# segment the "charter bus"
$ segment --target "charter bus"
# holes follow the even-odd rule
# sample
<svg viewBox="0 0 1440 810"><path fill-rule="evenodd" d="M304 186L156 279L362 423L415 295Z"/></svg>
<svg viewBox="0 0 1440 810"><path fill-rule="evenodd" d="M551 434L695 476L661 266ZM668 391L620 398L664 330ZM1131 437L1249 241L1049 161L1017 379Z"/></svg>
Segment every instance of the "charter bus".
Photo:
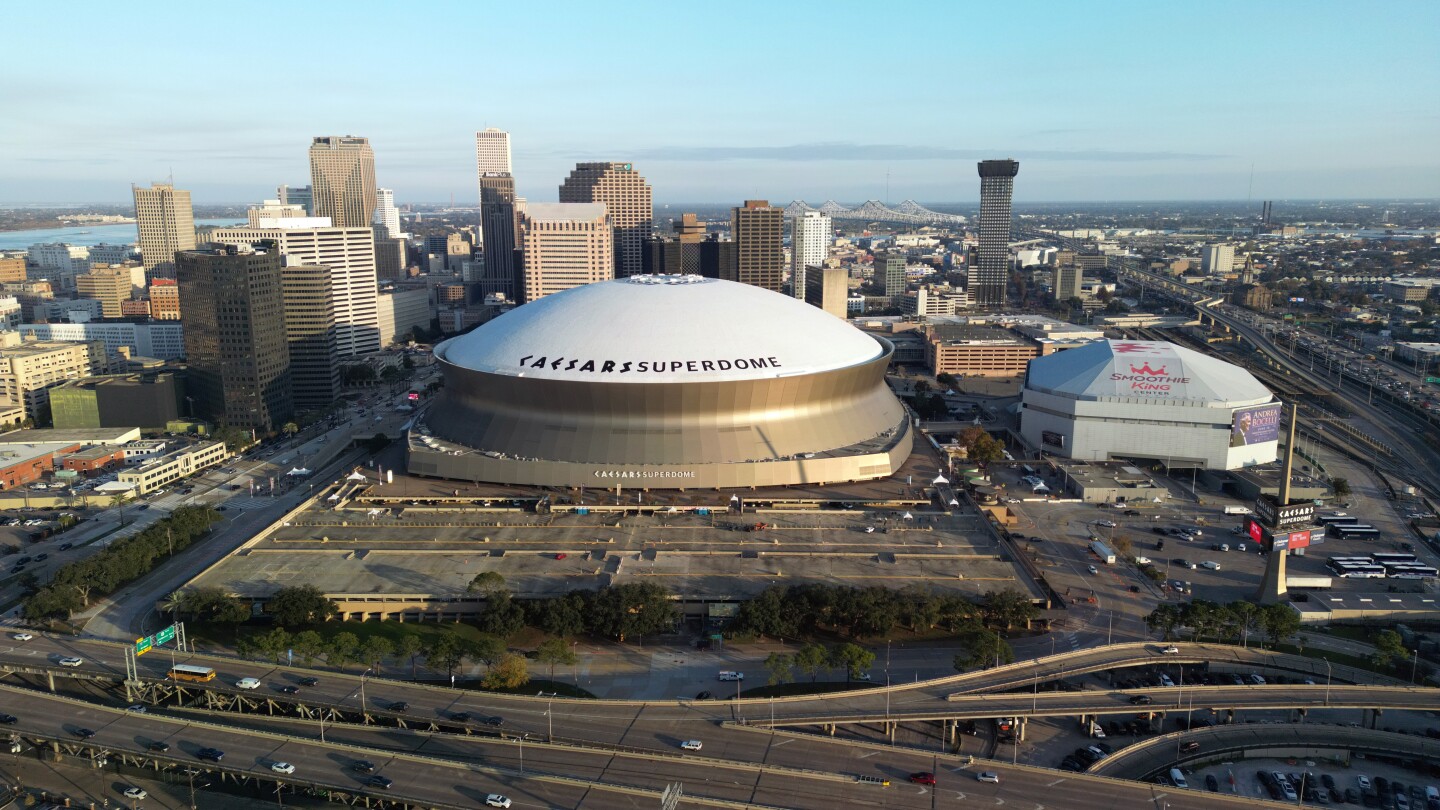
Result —
<svg viewBox="0 0 1440 810"><path fill-rule="evenodd" d="M1335 515L1322 515L1316 518L1316 522L1326 526L1346 524L1358 524L1360 520L1356 517Z"/></svg>
<svg viewBox="0 0 1440 810"><path fill-rule="evenodd" d="M1415 563L1419 561L1417 557L1414 553L1400 552L1379 552L1370 556L1374 563L1383 565L1389 563Z"/></svg>
<svg viewBox="0 0 1440 810"><path fill-rule="evenodd" d="M1356 538L1368 540L1378 539L1381 535L1380 531L1372 526L1361 524L1337 524L1327 528L1327 533L1332 530L1341 540Z"/></svg>
<svg viewBox="0 0 1440 810"><path fill-rule="evenodd" d="M217 675L212 668L190 665L180 664L172 667L168 673L168 678L172 680L181 681L206 682L213 680Z"/></svg>
<svg viewBox="0 0 1440 810"><path fill-rule="evenodd" d="M1398 579L1409 579L1426 580L1435 579L1440 576L1440 571L1433 567L1421 565L1414 566L1398 567L1389 572L1388 577Z"/></svg>

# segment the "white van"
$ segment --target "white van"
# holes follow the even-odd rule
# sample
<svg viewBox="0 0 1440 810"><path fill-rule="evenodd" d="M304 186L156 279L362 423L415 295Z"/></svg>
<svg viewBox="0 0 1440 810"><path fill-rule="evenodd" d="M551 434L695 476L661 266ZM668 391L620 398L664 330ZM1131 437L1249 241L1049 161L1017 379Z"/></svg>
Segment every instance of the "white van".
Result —
<svg viewBox="0 0 1440 810"><path fill-rule="evenodd" d="M1188 785L1181 770L1177 768L1172 768L1169 773L1171 782L1178 788L1188 788Z"/></svg>

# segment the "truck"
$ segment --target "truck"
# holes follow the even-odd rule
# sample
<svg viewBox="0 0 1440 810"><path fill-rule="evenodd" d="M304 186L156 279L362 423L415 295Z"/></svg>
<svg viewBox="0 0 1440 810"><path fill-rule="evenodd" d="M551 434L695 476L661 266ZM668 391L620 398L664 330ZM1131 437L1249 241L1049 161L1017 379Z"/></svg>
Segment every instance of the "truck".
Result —
<svg viewBox="0 0 1440 810"><path fill-rule="evenodd" d="M1098 540L1093 540L1090 545L1090 550L1106 564L1115 564L1117 555L1102 542Z"/></svg>
<svg viewBox="0 0 1440 810"><path fill-rule="evenodd" d="M1286 576L1286 585L1288 589L1327 589L1332 587L1333 581L1331 576Z"/></svg>
<svg viewBox="0 0 1440 810"><path fill-rule="evenodd" d="M1224 509L1224 513L1228 515L1247 515L1252 514L1252 510L1248 507L1242 506L1226 506Z"/></svg>

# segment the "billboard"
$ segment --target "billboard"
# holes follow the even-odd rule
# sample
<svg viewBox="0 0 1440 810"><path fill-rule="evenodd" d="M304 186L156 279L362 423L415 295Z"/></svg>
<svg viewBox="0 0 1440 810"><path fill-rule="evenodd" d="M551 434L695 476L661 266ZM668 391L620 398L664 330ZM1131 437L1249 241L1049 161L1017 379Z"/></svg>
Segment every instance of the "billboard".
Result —
<svg viewBox="0 0 1440 810"><path fill-rule="evenodd" d="M1270 404L1238 409L1232 414L1232 422L1230 447L1239 447L1278 440L1281 413L1283 407L1281 403Z"/></svg>
<svg viewBox="0 0 1440 810"><path fill-rule="evenodd" d="M1272 547L1273 551L1291 550L1308 547L1311 539L1309 530L1279 534L1276 535Z"/></svg>
<svg viewBox="0 0 1440 810"><path fill-rule="evenodd" d="M1063 434L1052 431L1042 431L1042 442L1046 445L1061 448L1065 448L1065 438Z"/></svg>
<svg viewBox="0 0 1440 810"><path fill-rule="evenodd" d="M1264 530L1260 523L1252 518L1247 516L1246 521L1246 528L1250 537L1258 544L1263 543L1264 537Z"/></svg>

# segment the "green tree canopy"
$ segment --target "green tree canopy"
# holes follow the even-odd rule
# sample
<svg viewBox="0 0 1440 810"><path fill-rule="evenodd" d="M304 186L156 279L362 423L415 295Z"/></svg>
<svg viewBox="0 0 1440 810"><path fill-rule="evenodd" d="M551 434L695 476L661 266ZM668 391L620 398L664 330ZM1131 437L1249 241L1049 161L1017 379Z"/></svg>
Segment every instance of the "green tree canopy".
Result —
<svg viewBox="0 0 1440 810"><path fill-rule="evenodd" d="M575 666L578 662L578 657L574 651L573 647L562 638L552 636L543 640L537 648L536 660L549 667L549 679L554 680L554 670L557 665L566 666Z"/></svg>
<svg viewBox="0 0 1440 810"><path fill-rule="evenodd" d="M328 598L315 585L306 584L295 586L287 586L278 590L265 604L265 610L279 627L293 628L327 620L338 613L335 603Z"/></svg>

